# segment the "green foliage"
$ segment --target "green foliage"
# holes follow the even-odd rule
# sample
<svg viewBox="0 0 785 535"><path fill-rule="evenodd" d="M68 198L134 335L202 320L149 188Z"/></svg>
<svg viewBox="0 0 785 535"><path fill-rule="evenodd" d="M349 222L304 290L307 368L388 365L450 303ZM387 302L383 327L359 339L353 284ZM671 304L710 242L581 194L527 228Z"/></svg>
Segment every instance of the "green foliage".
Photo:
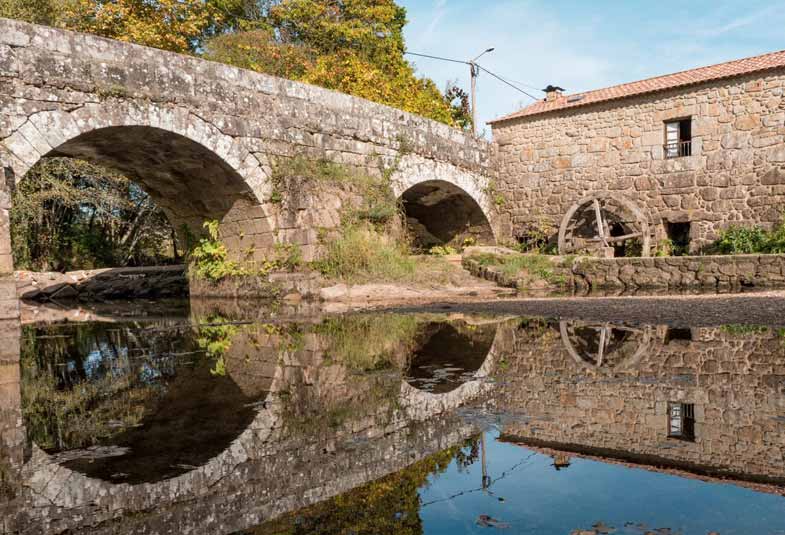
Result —
<svg viewBox="0 0 785 535"><path fill-rule="evenodd" d="M488 196L497 208L500 208L507 204L507 200L503 193L499 191L497 187L495 182L491 180L484 189L484 193Z"/></svg>
<svg viewBox="0 0 785 535"><path fill-rule="evenodd" d="M392 0L353 0L342 2L323 0L283 0L269 3L254 12L250 20L238 23L234 31L224 33L208 41L205 50L206 58L265 73L314 84L392 106L449 124L469 128L468 100L464 92L452 85L443 96L432 80L417 77L413 67L404 57L403 27L406 23L405 10Z"/></svg>
<svg viewBox="0 0 785 535"><path fill-rule="evenodd" d="M552 283L560 284L564 282L564 278L555 272L555 265L549 256L534 254L521 254L499 255L485 253L471 256L471 259L476 261L482 266L492 266L499 269L503 275L509 279L522 279L528 281L539 279ZM568 265L564 260L561 265Z"/></svg>
<svg viewBox="0 0 785 535"><path fill-rule="evenodd" d="M429 249L429 255L440 256L445 256L458 254L458 251L454 247L448 246L434 246Z"/></svg>
<svg viewBox="0 0 785 535"><path fill-rule="evenodd" d="M732 336L739 337L746 337L759 334L763 334L769 331L769 327L760 325L748 324L727 324L720 327L721 331Z"/></svg>
<svg viewBox="0 0 785 535"><path fill-rule="evenodd" d="M665 257L672 256L674 251L674 245L671 239L666 238L659 241L654 251L654 257Z"/></svg>
<svg viewBox="0 0 785 535"><path fill-rule="evenodd" d="M718 253L723 254L748 254L765 252L769 238L767 233L761 227L747 227L734 225L729 227L722 232L719 238L714 245Z"/></svg>
<svg viewBox="0 0 785 535"><path fill-rule="evenodd" d="M240 266L238 262L229 259L229 254L225 245L221 242L219 234L219 221L212 220L204 222L204 227L207 232L208 236L200 240L198 245L190 252L190 264L195 275L199 278L215 281L219 281L229 276L240 276L249 275L248 271Z"/></svg>
<svg viewBox="0 0 785 535"><path fill-rule="evenodd" d="M399 281L415 277L417 263L410 255L409 247L405 242L379 230L370 223L346 225L340 229L339 235L325 244L325 254L311 265L327 277L351 282L382 281Z"/></svg>
<svg viewBox="0 0 785 535"><path fill-rule="evenodd" d="M58 12L55 0L0 0L0 17L20 20L36 24L49 25L55 25Z"/></svg>
<svg viewBox="0 0 785 535"><path fill-rule="evenodd" d="M13 204L10 215L13 252L17 268L41 271L85 269L134 265L166 264L178 260L174 232L164 213L143 190L120 174L84 161L65 158L45 158L33 167L19 184L13 196Z"/></svg>
<svg viewBox="0 0 785 535"><path fill-rule="evenodd" d="M556 254L557 250L557 245L553 239L557 231L555 227L547 219L542 218L526 223L517 234L517 244L516 249L524 253L547 254Z"/></svg>

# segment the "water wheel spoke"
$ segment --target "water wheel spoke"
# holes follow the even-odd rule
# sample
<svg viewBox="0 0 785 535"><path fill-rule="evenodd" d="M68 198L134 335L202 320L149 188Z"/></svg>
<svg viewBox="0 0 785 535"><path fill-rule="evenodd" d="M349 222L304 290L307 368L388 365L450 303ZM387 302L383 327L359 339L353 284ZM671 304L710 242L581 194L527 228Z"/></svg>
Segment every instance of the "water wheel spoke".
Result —
<svg viewBox="0 0 785 535"><path fill-rule="evenodd" d="M622 242L633 239L638 238L642 236L642 232L634 232L626 234L619 236L614 236L609 238L607 243L615 243Z"/></svg>
<svg viewBox="0 0 785 535"><path fill-rule="evenodd" d="M598 236L605 246L607 246L607 241L605 231L605 223L602 216L602 212L599 200L595 198L593 201L594 208L597 228L598 232Z"/></svg>

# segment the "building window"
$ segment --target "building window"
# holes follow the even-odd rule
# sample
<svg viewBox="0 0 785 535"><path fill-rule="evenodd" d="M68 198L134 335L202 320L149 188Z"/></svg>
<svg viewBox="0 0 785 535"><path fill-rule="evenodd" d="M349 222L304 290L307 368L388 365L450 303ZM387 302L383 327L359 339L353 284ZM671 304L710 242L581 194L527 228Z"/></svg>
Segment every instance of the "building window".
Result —
<svg viewBox="0 0 785 535"><path fill-rule="evenodd" d="M690 156L692 152L691 118L665 122L665 136L664 153L666 158L674 158L686 156Z"/></svg>
<svg viewBox="0 0 785 535"><path fill-rule="evenodd" d="M695 431L694 404L668 402L668 416L669 422L668 433L668 437L691 441L695 441Z"/></svg>

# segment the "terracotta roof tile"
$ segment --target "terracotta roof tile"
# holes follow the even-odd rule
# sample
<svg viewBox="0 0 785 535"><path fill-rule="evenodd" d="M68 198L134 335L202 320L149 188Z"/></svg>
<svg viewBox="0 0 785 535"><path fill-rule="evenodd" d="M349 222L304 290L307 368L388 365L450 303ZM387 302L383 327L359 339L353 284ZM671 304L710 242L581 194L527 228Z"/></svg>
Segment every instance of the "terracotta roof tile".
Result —
<svg viewBox="0 0 785 535"><path fill-rule="evenodd" d="M489 122L491 124L518 118L541 114L553 111L567 109L675 88L778 68L785 68L785 50L766 54L656 77L572 95L564 95L553 101L539 101L517 112L501 117Z"/></svg>

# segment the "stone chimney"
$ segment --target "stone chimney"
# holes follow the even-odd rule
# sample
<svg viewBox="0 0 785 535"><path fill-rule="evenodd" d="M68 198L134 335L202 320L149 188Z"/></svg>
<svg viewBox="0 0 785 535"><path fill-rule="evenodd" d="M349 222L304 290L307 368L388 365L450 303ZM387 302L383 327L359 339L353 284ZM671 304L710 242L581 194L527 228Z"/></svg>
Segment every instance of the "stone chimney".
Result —
<svg viewBox="0 0 785 535"><path fill-rule="evenodd" d="M550 102L560 99L564 90L564 89L558 86L549 85L543 90L546 94L545 101Z"/></svg>

